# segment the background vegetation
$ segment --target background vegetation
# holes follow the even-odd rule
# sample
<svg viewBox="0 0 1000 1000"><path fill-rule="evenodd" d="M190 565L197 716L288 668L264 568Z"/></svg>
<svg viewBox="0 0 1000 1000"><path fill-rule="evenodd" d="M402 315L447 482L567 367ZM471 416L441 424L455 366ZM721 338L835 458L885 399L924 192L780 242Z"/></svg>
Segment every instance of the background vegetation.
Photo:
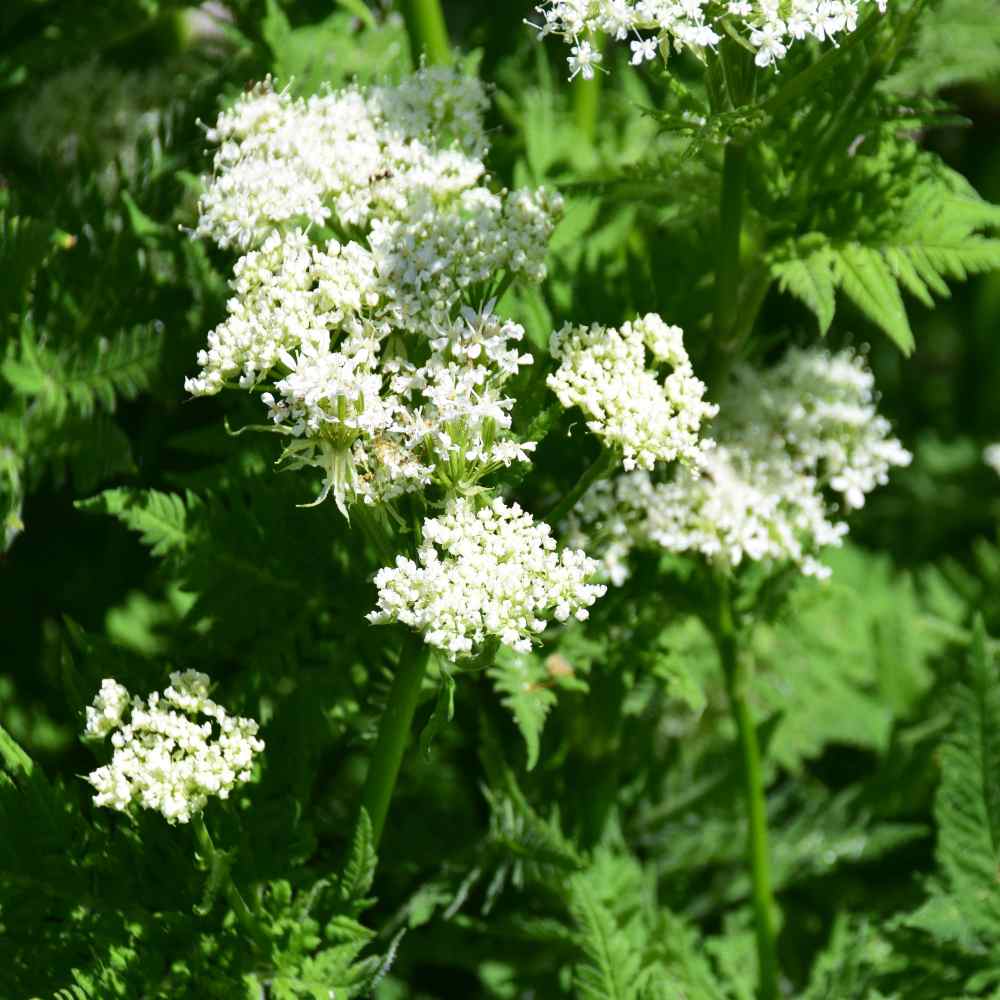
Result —
<svg viewBox="0 0 1000 1000"><path fill-rule="evenodd" d="M223 316L231 259L187 237L207 156L199 122L269 71L307 94L323 83L398 77L412 62L405 24L392 11L351 3L237 0L217 19L165 0L106 0L98 5L10 0L0 10L0 422L0 612L5 655L0 675L0 997L266 997L493 998L752 998L757 985L738 762L715 650L697 615L700 596L689 566L641 564L629 585L596 608L590 627L565 631L540 651L458 679L451 723L426 730L453 692L434 670L417 714L425 745L408 754L378 857L355 818L365 762L388 690L398 636L363 626L379 561L331 504L300 510L314 484L300 474L274 473L274 440L224 431L256 419L252 402L236 394L189 403L181 386L207 333ZM1000 480L981 454L1000 434L1000 277L989 233L1000 209L941 220L942 174L922 157L931 152L989 201L1000 202L1000 8L994 0L930 0L906 46L893 49L911 5L891 0L889 16L807 98L814 119L849 105L856 134L905 136L833 175L820 162L799 196L780 193L808 149L808 116L797 103L768 126L774 185L750 190L745 254L766 253L775 279L761 305L762 356L781 342L815 342L818 315L832 346L868 344L885 411L916 460L857 514L829 584L786 580L750 640L780 917L778 944L784 994L814 998L1000 996L1000 687L990 635L1000 635ZM690 56L671 61L670 72L631 72L611 53L594 114L565 78L564 52L523 26L531 4L446 3L450 39L472 69L492 84L493 170L502 184L549 183L568 197L543 290L505 301L538 345L567 318L614 323L651 308L684 327L693 353L708 358L721 137L733 122L693 122L701 73ZM226 705L262 720L267 764L231 808L209 815L242 883L255 887L272 946L266 957L247 944L196 858L191 831L96 810L81 779L95 758L78 740L83 710L105 676L146 691L184 667L210 672ZM905 306L840 285L809 299L787 267L806 239L887 254L936 246L931 272L951 281L904 280ZM566 423L539 450L538 508L575 480L581 460Z"/></svg>

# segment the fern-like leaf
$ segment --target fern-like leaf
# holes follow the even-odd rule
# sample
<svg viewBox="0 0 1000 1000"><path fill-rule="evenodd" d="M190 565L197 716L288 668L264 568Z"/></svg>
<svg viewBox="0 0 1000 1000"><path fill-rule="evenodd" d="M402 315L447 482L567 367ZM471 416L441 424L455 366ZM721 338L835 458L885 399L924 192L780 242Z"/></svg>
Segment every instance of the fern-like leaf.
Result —
<svg viewBox="0 0 1000 1000"><path fill-rule="evenodd" d="M574 979L577 995L585 1000L637 1000L642 986L642 957L626 934L619 926L614 916L592 889L585 874L574 877L571 883L570 909L579 930L579 944L587 960L576 967Z"/></svg>
<svg viewBox="0 0 1000 1000"><path fill-rule="evenodd" d="M71 410L88 417L99 405L109 412L114 412L118 396L131 400L148 386L159 365L163 341L162 331L155 324L122 331L108 338L102 338L85 353L67 354L43 345L28 325L23 329L19 352L8 357L0 367L0 373L19 396L28 397L60 419Z"/></svg>
<svg viewBox="0 0 1000 1000"><path fill-rule="evenodd" d="M366 903L365 897L371 888L374 878L377 862L372 826L367 810L361 809L358 819L349 855L339 883L340 894L343 901L361 905Z"/></svg>
<svg viewBox="0 0 1000 1000"><path fill-rule="evenodd" d="M538 761L541 734L547 715L556 702L556 696L549 686L552 682L538 658L532 654L515 653L505 649L497 656L494 666L488 672L502 698L502 703L510 710L525 741L527 752L527 769L531 770Z"/></svg>
<svg viewBox="0 0 1000 1000"><path fill-rule="evenodd" d="M952 171L938 167L912 188L888 232L859 233L855 239L834 238L815 231L781 245L771 254L770 269L780 288L800 299L817 317L821 333L827 332L834 316L834 292L838 287L866 317L888 334L905 355L913 351L914 341L901 292L905 290L929 307L935 298L949 295L947 282L1000 268L1000 239L986 234L1000 227L1000 207L982 200L966 182Z"/></svg>
<svg viewBox="0 0 1000 1000"><path fill-rule="evenodd" d="M197 500L190 492L184 497L155 490L142 490L127 488L108 489L76 504L77 508L92 513L108 514L115 517L131 530L139 533L142 543L150 547L153 555L161 556L186 547L189 541L189 532L187 520L188 509L196 505Z"/></svg>
<svg viewBox="0 0 1000 1000"><path fill-rule="evenodd" d="M900 67L883 85L887 91L904 95L933 93L958 85L1000 79L1000 2L996 0L936 0L921 17L912 50Z"/></svg>
<svg viewBox="0 0 1000 1000"><path fill-rule="evenodd" d="M960 687L956 696L956 716L952 734L941 752L942 781L935 805L935 813L940 829L938 858L968 924L994 941L1000 933L1000 888L997 881L998 861L1000 857L1000 685L992 659L987 652L984 632L980 621L975 628L968 683Z"/></svg>

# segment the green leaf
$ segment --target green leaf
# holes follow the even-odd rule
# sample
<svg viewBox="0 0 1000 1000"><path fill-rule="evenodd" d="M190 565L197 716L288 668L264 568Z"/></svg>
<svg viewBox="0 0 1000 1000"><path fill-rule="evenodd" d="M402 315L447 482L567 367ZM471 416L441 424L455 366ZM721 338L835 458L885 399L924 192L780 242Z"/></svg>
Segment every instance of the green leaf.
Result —
<svg viewBox="0 0 1000 1000"><path fill-rule="evenodd" d="M187 520L188 510L197 504L197 500L189 491L185 497L149 489L115 488L76 503L78 509L92 513L107 514L115 517L131 530L139 533L142 542L151 548L152 554L159 556L184 549L190 541Z"/></svg>
<svg viewBox="0 0 1000 1000"><path fill-rule="evenodd" d="M403 26L390 18L381 24L360 0L338 0L339 9L322 21L293 28L276 0L267 0L266 14L262 22L262 35L274 55L273 72L282 81L292 83L296 92L305 95L315 93L327 84L332 86L354 79L364 82L398 75L409 67L408 44ZM357 32L355 18L361 18L362 30Z"/></svg>
<svg viewBox="0 0 1000 1000"><path fill-rule="evenodd" d="M360 811L352 842L350 852L339 882L339 891L342 899L346 902L353 902L363 900L371 889L377 865L377 859L371 822L367 812L363 807Z"/></svg>
<svg viewBox="0 0 1000 1000"><path fill-rule="evenodd" d="M136 203L128 191L122 191L122 197L133 232L142 241L155 240L169 232L169 228L162 223L158 223L143 212Z"/></svg>
<svg viewBox="0 0 1000 1000"><path fill-rule="evenodd" d="M1000 2L996 0L936 0L921 16L912 49L897 71L881 84L886 91L905 95L934 93L963 84L992 82L1000 78Z"/></svg>
<svg viewBox="0 0 1000 1000"><path fill-rule="evenodd" d="M163 332L155 323L122 331L72 352L58 351L45 347L28 325L22 332L20 351L12 353L0 367L0 373L19 396L28 397L61 420L70 409L88 417L100 403L109 413L114 411L118 396L131 400L148 386L158 370L163 348Z"/></svg>
<svg viewBox="0 0 1000 1000"><path fill-rule="evenodd" d="M858 183L866 179L873 185L873 205L862 204L857 218L837 219L837 228L851 234L814 232L780 243L768 256L768 268L781 289L799 298L817 315L821 333L826 333L835 315L834 289L838 288L907 355L913 351L914 340L901 293L904 289L928 307L949 294L948 282L1000 268L1000 239L987 234L1000 227L1000 207L982 200L962 177L936 161L911 157L903 161L888 187L878 172L881 160L859 169ZM883 169L893 168L890 159Z"/></svg>
<svg viewBox="0 0 1000 1000"><path fill-rule="evenodd" d="M579 931L579 944L587 960L577 966L574 972L574 983L578 996L586 1000L635 1000L640 996L642 959L634 944L618 925L614 916L592 889L587 877L581 873L571 880L570 909Z"/></svg>
<svg viewBox="0 0 1000 1000"><path fill-rule="evenodd" d="M452 721L454 713L455 682L453 676L443 667L440 672L440 683L434 710L422 731L419 740L420 754L429 759L431 746L433 742L446 724Z"/></svg>
<svg viewBox="0 0 1000 1000"><path fill-rule="evenodd" d="M1000 857L1000 683L992 658L988 653L981 619L977 619L970 658L970 677L957 691L954 728L941 753L941 785L935 803L935 815L940 830L937 855L951 892L969 925L989 940L995 940L1000 933L1000 884L998 880L998 861Z"/></svg>
<svg viewBox="0 0 1000 1000"><path fill-rule="evenodd" d="M779 290L789 292L801 300L817 317L821 334L826 335L834 318L836 282L833 269L833 255L827 246L822 246L819 251L800 257L795 257L785 260L776 260L770 269L778 282Z"/></svg>
<svg viewBox="0 0 1000 1000"><path fill-rule="evenodd" d="M377 24L373 13L363 0L336 0L337 4L342 7L349 13L361 19L368 28L372 29L376 28Z"/></svg>
<svg viewBox="0 0 1000 1000"><path fill-rule="evenodd" d="M497 656L494 665L488 672L496 689L502 696L502 704L510 710L525 741L527 752L527 770L532 770L538 761L541 735L547 715L558 700L551 688L554 679L546 670L540 658L532 653L518 653L503 647Z"/></svg>
<svg viewBox="0 0 1000 1000"><path fill-rule="evenodd" d="M9 214L5 209L0 208L0 266L4 274L4 280L0 284L0 324L5 322L9 314L18 312L27 298L37 272L53 248L52 241L53 227L41 221Z"/></svg>
<svg viewBox="0 0 1000 1000"><path fill-rule="evenodd" d="M31 775L34 766L32 760L2 726L0 726L0 755L6 768L15 774Z"/></svg>
<svg viewBox="0 0 1000 1000"><path fill-rule="evenodd" d="M838 281L846 294L868 318L883 329L907 356L911 353L915 345L903 302L893 273L879 251L857 244L849 244L839 249L833 259Z"/></svg>

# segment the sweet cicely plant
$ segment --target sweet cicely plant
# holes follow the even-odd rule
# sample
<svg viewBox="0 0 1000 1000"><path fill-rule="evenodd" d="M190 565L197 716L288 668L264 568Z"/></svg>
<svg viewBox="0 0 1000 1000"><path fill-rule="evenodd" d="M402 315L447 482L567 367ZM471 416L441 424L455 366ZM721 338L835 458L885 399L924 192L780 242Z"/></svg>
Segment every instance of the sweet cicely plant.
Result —
<svg viewBox="0 0 1000 1000"><path fill-rule="evenodd" d="M909 355L949 282L1000 267L1000 212L936 154L926 136L947 114L936 90L969 79L937 43L968 12L958 0L550 0L508 10L416 0L385 6L342 0L333 12L239 1L146 21L132 56L114 47L40 87L37 103L9 112L23 163L64 171L66 231L0 209L15 281L0 318L17 326L0 366L12 403L0 415L0 486L7 548L29 542L39 482L89 483L79 509L114 516L150 551L126 548L99 612L46 624L45 676L57 677L83 746L66 749L72 780L54 784L3 728L0 815L12 820L0 924L12 929L11 996L268 998L710 1000L847 997L919 1000L995 995L999 977L994 727L1000 723L991 596L1000 560L981 538L971 557L896 570L927 539L958 532L953 481L936 494L932 479L960 461L904 407ZM119 310L129 329L77 356L97 316ZM996 433L979 432L963 453L998 467ZM7 703L0 677L0 719L23 739L43 739ZM917 500L942 504L941 525L909 531ZM72 464L107 447L112 457L89 478ZM10 70L10 87L34 73L30 48ZM937 854L919 845L934 821ZM912 327L905 296L924 307Z"/></svg>

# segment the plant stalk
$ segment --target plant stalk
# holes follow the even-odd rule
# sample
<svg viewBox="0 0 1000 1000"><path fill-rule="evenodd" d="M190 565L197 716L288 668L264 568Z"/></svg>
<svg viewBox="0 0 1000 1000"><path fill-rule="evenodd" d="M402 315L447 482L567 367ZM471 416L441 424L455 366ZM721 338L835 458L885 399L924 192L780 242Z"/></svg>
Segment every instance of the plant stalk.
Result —
<svg viewBox="0 0 1000 1000"><path fill-rule="evenodd" d="M584 472L573 486L545 516L544 520L554 526L566 516L574 507L593 483L607 476L617 464L618 458L613 450L603 447L598 456Z"/></svg>
<svg viewBox="0 0 1000 1000"><path fill-rule="evenodd" d="M721 584L718 616L713 632L723 671L732 715L736 724L743 772L746 813L748 828L747 853L751 876L751 889L759 972L759 1000L775 1000L779 997L777 952L773 918L775 908L771 876L766 807L760 752L756 731L747 695L749 676L745 658L740 655L738 631L735 624L728 580Z"/></svg>
<svg viewBox="0 0 1000 1000"><path fill-rule="evenodd" d="M379 844L403 757L409 737L430 650L418 632L408 631L400 650L399 659L387 706L380 721L376 743L371 757L362 795L362 803L371 821L375 846Z"/></svg>
<svg viewBox="0 0 1000 1000"><path fill-rule="evenodd" d="M591 78L587 79L580 75L573 81L573 114L577 126L589 143L594 141L599 115L601 94L603 83L603 72L598 67ZM599 51L603 48L603 37L595 36L592 40L593 47Z"/></svg>
<svg viewBox="0 0 1000 1000"><path fill-rule="evenodd" d="M715 331L717 340L716 350L727 353L736 347L732 342L739 311L740 271L740 246L742 229L747 150L745 144L731 139L725 146L719 216L719 252L716 279Z"/></svg>
<svg viewBox="0 0 1000 1000"><path fill-rule="evenodd" d="M430 65L450 65L452 61L452 53L446 24L439 0L401 0L400 5L410 42L413 59L415 64L423 55Z"/></svg>
<svg viewBox="0 0 1000 1000"><path fill-rule="evenodd" d="M209 832L202 813L198 812L192 819L192 823L199 848L211 869L218 864L226 865L224 880L224 894L237 919L256 946L265 952L269 946L268 938L263 929L248 907L228 868L228 864L222 860Z"/></svg>

